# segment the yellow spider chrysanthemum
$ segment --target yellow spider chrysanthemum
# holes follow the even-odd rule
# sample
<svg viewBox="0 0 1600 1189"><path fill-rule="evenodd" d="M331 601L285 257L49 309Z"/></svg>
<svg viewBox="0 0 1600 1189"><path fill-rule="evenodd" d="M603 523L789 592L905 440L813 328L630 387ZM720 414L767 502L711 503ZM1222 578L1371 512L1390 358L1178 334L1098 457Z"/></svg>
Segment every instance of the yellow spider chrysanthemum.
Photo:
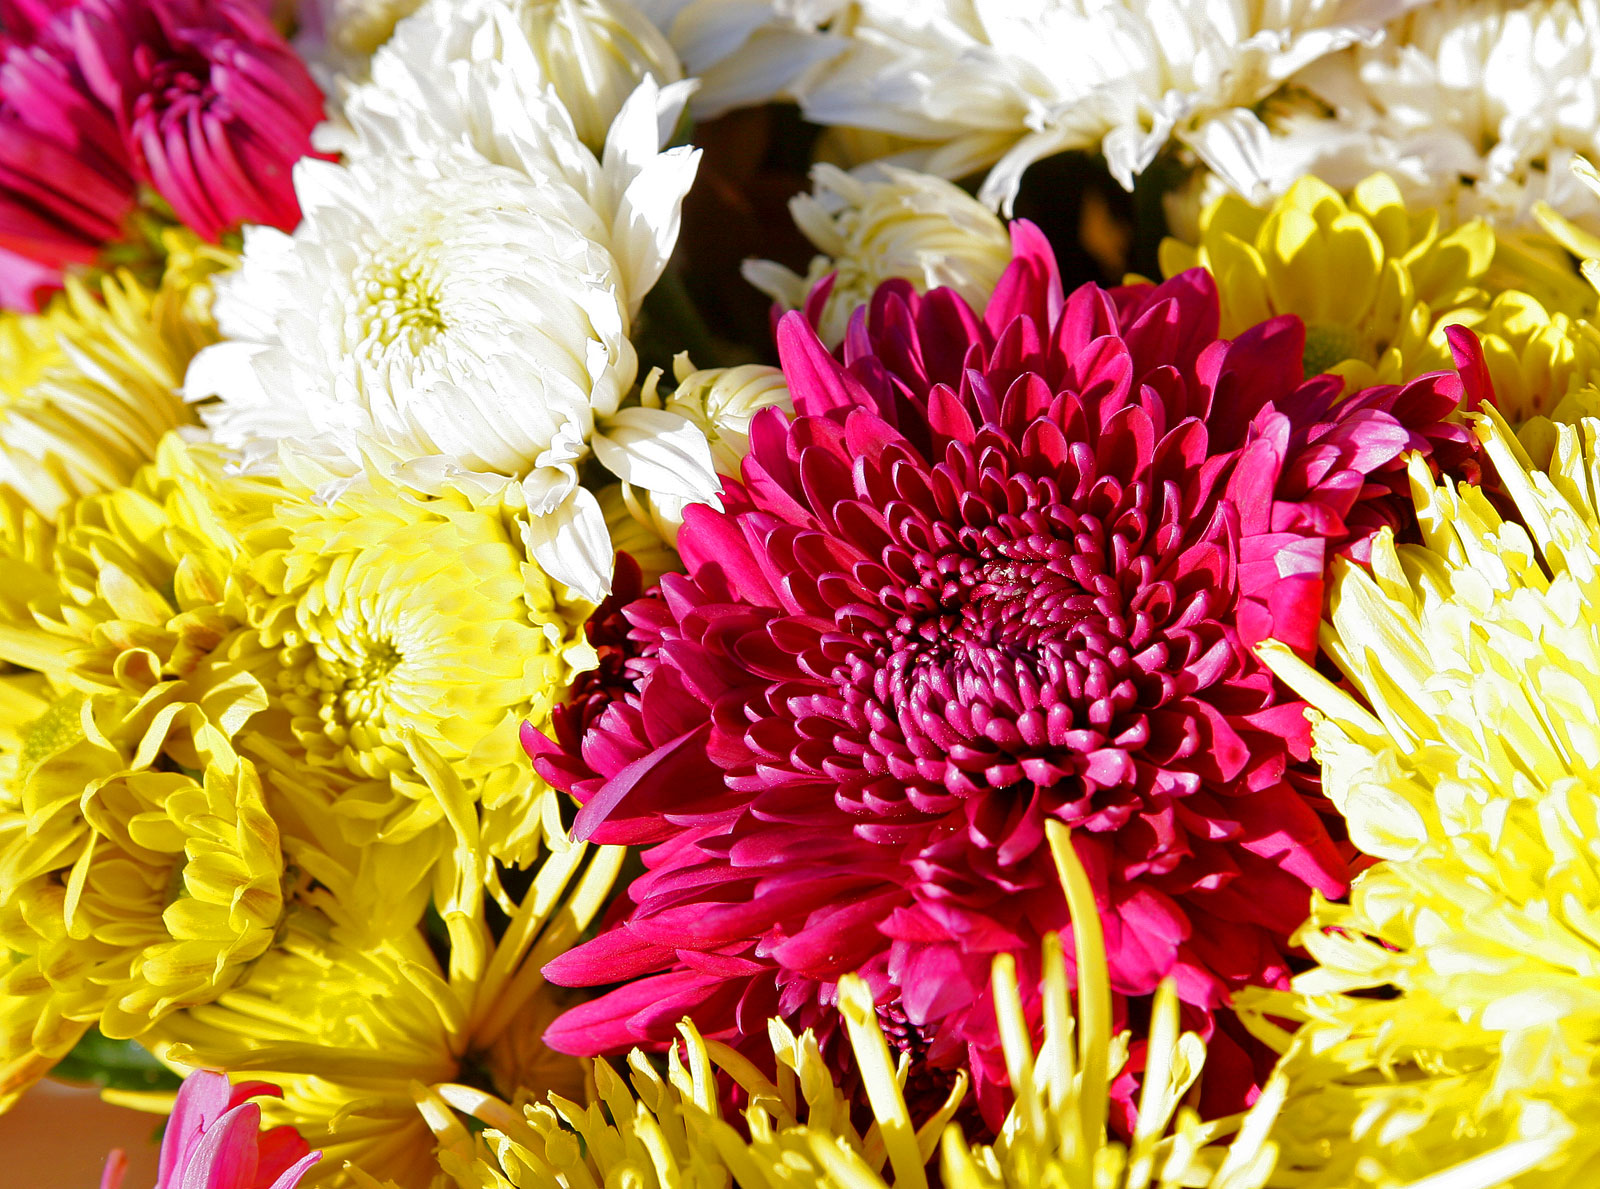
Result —
<svg viewBox="0 0 1600 1189"><path fill-rule="evenodd" d="M1401 1186L1435 1173L1451 1189L1576 1189L1600 1179L1600 983L1600 551L1600 420L1551 428L1549 461L1538 466L1492 413L1474 427L1522 523L1510 522L1474 487L1436 486L1419 461L1411 477L1424 544L1397 546L1386 532L1374 544L1370 571L1339 561L1323 644L1371 710L1277 645L1262 649L1274 669L1322 713L1314 731L1326 791L1343 813L1356 846L1381 861L1357 878L1346 905L1318 901L1299 939L1320 964L1283 992L1258 992L1236 999L1260 1035L1288 1051L1280 1068L1292 1087L1277 1136L1283 1149L1282 1184L1320 1187ZM1272 1020L1301 1021L1291 1037Z"/></svg>
<svg viewBox="0 0 1600 1189"><path fill-rule="evenodd" d="M27 828L44 810L38 805L0 809L0 946L9 951L0 996L0 1108L64 1054L92 1022L113 1038L138 1036L161 1016L220 994L269 945L282 910L284 869L276 825L266 811L256 771L192 705L153 717L190 736L198 772L154 770L101 733L92 700L76 695L50 706L26 734L19 765L50 768L64 792L50 812L52 829L31 833ZM133 732L145 746L156 727Z"/></svg>
<svg viewBox="0 0 1600 1189"><path fill-rule="evenodd" d="M475 502L453 489L431 498L409 493L379 476L369 476L329 503L289 483L270 516L247 527L251 574L266 594L253 620L262 646L275 651L279 668L272 696L287 716L287 730L311 767L343 771L356 783L344 794L347 826L396 839L442 822L442 807L418 775L413 737L443 756L483 808L486 842L494 855L520 865L536 854L542 835L561 834L554 794L531 773L517 741L524 719L542 727L572 676L595 663L582 627L593 606L572 598L527 558L518 520L521 509L497 501Z"/></svg>
<svg viewBox="0 0 1600 1189"><path fill-rule="evenodd" d="M1398 382L1452 365L1449 349L1440 327L1458 310L1483 308L1489 299L1483 284L1495 251L1494 233L1481 219L1444 231L1436 212L1408 212L1394 183L1384 175L1373 175L1346 197L1314 177L1303 177L1267 209L1230 194L1217 199L1201 215L1198 245L1167 238L1160 247L1160 264L1166 276L1200 265L1215 275L1221 301L1223 337L1230 337L1276 314L1297 314L1306 324L1305 372L1309 375L1330 371L1344 376L1351 387Z"/></svg>
<svg viewBox="0 0 1600 1189"><path fill-rule="evenodd" d="M1051 842L1071 904L1080 982L1077 1019L1073 1020L1061 944L1053 935L1045 945L1044 1045L1035 1052L1022 1009L1013 962L1001 959L993 970L997 1014L1016 1102L994 1144L971 1145L950 1121L966 1089L962 1078L933 1118L913 1121L903 1096L910 1058L893 1063L865 982L851 975L840 982L840 1009L874 1118L866 1131L858 1130L810 1031L797 1035L780 1021L770 1023L776 1078L720 1042L704 1040L687 1020L680 1026L684 1047L669 1054L665 1076L640 1052L630 1056L626 1080L602 1060L593 1066L597 1095L587 1107L557 1096L519 1111L466 1085L442 1085L418 1096L441 1141L441 1163L460 1189L549 1189L624 1184L644 1189L737 1184L745 1188L925 1189L936 1152L947 1189L1058 1186L1068 1189L1165 1189L1181 1185L1255 1189L1265 1184L1275 1154L1265 1135L1283 1088L1274 1081L1249 1116L1203 1125L1181 1101L1200 1073L1206 1050L1194 1034L1179 1036L1176 991L1168 982L1157 995L1138 1126L1126 1147L1105 1135L1108 1089L1127 1055L1128 1037L1110 1034L1110 995L1102 938L1088 881L1061 828L1051 823ZM717 1071L741 1087L748 1100L739 1128L721 1116ZM472 1115L493 1129L473 1140L450 1108ZM1207 1146L1237 1129L1230 1147Z"/></svg>
<svg viewBox="0 0 1600 1189"><path fill-rule="evenodd" d="M489 931L484 909L485 855L467 791L430 755L431 777L443 786L456 845L447 878L435 878L433 892L448 938L448 959L441 967L420 928L373 927L383 899L425 897L429 889L413 843L367 850L364 872L320 872L332 882L289 912L282 935L241 984L212 1003L168 1018L150 1037L152 1047L177 1066L224 1068L273 1081L286 1091L282 1102L262 1104L269 1123L292 1123L313 1147L323 1148L330 1174L348 1160L367 1177L389 1178L406 1189L424 1189L437 1183L436 1141L413 1096L421 1088L473 1079L507 1096L578 1092L583 1084L583 1065L537 1042L562 1003L540 974L543 965L572 945L603 907L625 854L622 848L573 847L544 857L520 903L499 895L509 920L497 943ZM351 1172L331 1183L348 1185Z"/></svg>
<svg viewBox="0 0 1600 1189"><path fill-rule="evenodd" d="M125 269L102 278L94 288L73 278L42 315L0 314L0 495L13 497L49 520L73 500L127 483L138 468L151 459L164 432L193 420L178 391L190 358L216 337L209 311L210 276L231 261L226 251L197 243L189 233L173 231L164 236L168 262L159 284L149 289Z"/></svg>

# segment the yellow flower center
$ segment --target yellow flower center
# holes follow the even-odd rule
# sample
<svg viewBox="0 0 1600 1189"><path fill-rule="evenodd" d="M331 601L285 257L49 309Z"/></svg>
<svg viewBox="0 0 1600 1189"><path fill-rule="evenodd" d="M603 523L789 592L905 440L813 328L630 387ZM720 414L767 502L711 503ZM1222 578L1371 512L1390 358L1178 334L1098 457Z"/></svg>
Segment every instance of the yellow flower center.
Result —
<svg viewBox="0 0 1600 1189"><path fill-rule="evenodd" d="M359 352L380 356L399 343L412 354L418 354L447 329L438 286L426 262L391 252L373 257L357 277L351 331Z"/></svg>
<svg viewBox="0 0 1600 1189"><path fill-rule="evenodd" d="M346 721L367 721L382 722L387 679L404 659L402 653L390 640L373 641L360 661L344 666L346 670L339 699Z"/></svg>

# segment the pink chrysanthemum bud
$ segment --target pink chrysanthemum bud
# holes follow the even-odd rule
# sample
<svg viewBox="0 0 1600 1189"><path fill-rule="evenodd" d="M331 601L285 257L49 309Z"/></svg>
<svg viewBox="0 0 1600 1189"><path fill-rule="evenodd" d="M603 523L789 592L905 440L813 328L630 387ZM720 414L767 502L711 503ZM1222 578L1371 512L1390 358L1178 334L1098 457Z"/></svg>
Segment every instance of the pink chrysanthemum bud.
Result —
<svg viewBox="0 0 1600 1189"><path fill-rule="evenodd" d="M180 1090L162 1142L155 1189L294 1189L322 1154L312 1151L292 1126L280 1126L261 1131L261 1107L247 1100L264 1095L279 1096L282 1090L267 1082L243 1082L230 1086L228 1076L202 1069L188 1076ZM120 1189L126 1162L119 1150L109 1155L100 1189Z"/></svg>
<svg viewBox="0 0 1600 1189"><path fill-rule="evenodd" d="M1029 224L1013 224L1014 259L981 317L952 292L887 282L853 319L837 359L798 312L779 325L780 356L798 415L759 414L741 484L729 484L724 511L689 509L678 543L687 570L627 607L630 688L602 708L594 696L556 721L558 742L524 736L541 774L582 801L575 833L597 841L653 844L610 929L546 967L559 984L626 984L564 1014L546 1036L557 1049L590 1055L670 1043L685 1014L709 1037L760 1047L769 1014L825 1029L839 977L859 970L873 990L883 1024L923 1070L971 1068L985 1115L998 1122L1005 1074L988 986L993 956L1010 952L1033 988L1041 936L1068 923L1044 836L1048 820L1066 822L1100 904L1113 989L1143 997L1172 975L1193 1028L1234 1027L1223 1008L1233 988L1284 985L1291 937L1315 892L1339 896L1349 872L1324 822L1303 705L1264 668L1252 646L1269 635L1312 658L1329 554L1359 548L1378 524L1405 521L1403 454L1420 449L1447 467L1466 462L1471 439L1445 420L1462 394L1454 374L1345 396L1338 377L1302 378L1303 326L1286 316L1219 342L1217 293L1200 269L1160 285L1062 292L1050 247ZM1217 1032L1207 1086L1215 1105L1241 1105L1257 1075L1249 1053Z"/></svg>

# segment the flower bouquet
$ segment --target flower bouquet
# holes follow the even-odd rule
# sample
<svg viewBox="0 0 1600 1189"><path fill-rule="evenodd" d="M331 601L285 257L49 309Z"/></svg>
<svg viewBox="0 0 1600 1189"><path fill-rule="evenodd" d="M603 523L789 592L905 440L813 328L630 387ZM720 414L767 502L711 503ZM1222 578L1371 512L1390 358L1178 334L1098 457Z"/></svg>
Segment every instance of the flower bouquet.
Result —
<svg viewBox="0 0 1600 1189"><path fill-rule="evenodd" d="M1178 1189L1580 1189L1600 1175L1600 279L1600 0L298 0L0 0L0 1113L45 1077L98 1084L107 1099L163 1117L158 1189ZM112 1152L102 1189L135 1189Z"/></svg>

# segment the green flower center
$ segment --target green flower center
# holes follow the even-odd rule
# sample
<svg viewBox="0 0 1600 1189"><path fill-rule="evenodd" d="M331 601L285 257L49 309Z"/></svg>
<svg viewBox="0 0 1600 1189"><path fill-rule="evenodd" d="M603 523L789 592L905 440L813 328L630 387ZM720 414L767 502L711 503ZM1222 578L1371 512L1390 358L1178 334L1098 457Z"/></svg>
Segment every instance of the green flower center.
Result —
<svg viewBox="0 0 1600 1189"><path fill-rule="evenodd" d="M1308 378L1321 374L1345 360L1356 359L1371 362L1367 346L1360 335L1351 327L1337 324L1307 323L1303 362L1303 373Z"/></svg>

